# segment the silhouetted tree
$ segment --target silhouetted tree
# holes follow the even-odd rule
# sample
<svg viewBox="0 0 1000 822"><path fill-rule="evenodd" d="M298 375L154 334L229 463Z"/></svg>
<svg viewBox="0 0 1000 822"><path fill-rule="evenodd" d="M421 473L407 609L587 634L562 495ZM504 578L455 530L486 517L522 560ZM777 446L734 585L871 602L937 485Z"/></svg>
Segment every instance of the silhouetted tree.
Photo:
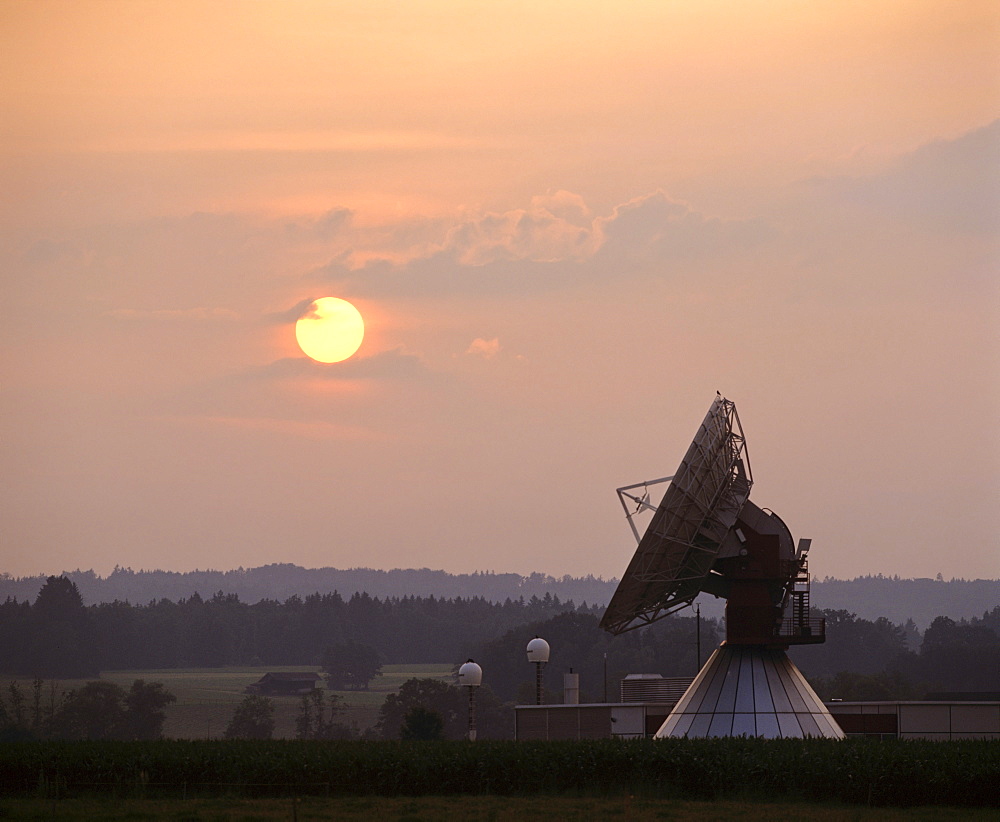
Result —
<svg viewBox="0 0 1000 822"><path fill-rule="evenodd" d="M159 739L165 717L162 708L176 699L158 683L146 683L141 680L134 681L129 691L108 681L94 681L64 693L59 690L54 680L47 684L37 678L32 684L30 702L17 682L11 682L7 690L7 705L0 699L0 734L6 739L23 738L46 739Z"/></svg>
<svg viewBox="0 0 1000 822"><path fill-rule="evenodd" d="M981 618L974 618L969 622L974 626L979 626L987 628L991 630L1000 637L1000 605L996 605L993 609L985 612Z"/></svg>
<svg viewBox="0 0 1000 822"><path fill-rule="evenodd" d="M84 739L97 740L122 739L127 737L126 693L119 685L105 681L92 681L69 693L53 718L52 736L62 739Z"/></svg>
<svg viewBox="0 0 1000 822"><path fill-rule="evenodd" d="M863 674L847 671L843 671L829 679L815 678L810 683L819 696L824 700L839 699L847 701L868 701L913 700L922 696L921 689L907 679L898 671L887 671L876 674Z"/></svg>
<svg viewBox="0 0 1000 822"><path fill-rule="evenodd" d="M907 637L903 628L882 617L874 621L859 618L853 613L843 610L821 610L813 613L826 619L826 640L824 644L791 647L789 655L808 678L829 678L846 671L871 675L881 673L889 667L898 669L905 665L904 659L912 653L907 646Z"/></svg>
<svg viewBox="0 0 1000 822"><path fill-rule="evenodd" d="M397 693L388 695L382 705L376 725L376 730L383 739L399 739L407 715L413 708L418 707L437 713L443 719L443 736L453 739L460 739L467 728L467 718L463 711L463 700L458 688L440 680L425 678L412 678L405 682Z"/></svg>
<svg viewBox="0 0 1000 822"><path fill-rule="evenodd" d="M161 738L166 715L163 708L176 701L176 697L164 689L162 683L155 682L147 683L142 680L135 680L125 697L126 713L126 738L140 740L151 740Z"/></svg>
<svg viewBox="0 0 1000 822"><path fill-rule="evenodd" d="M400 738L404 740L435 740L443 738L444 720L438 712L419 705L414 705L406 712L400 732Z"/></svg>
<svg viewBox="0 0 1000 822"><path fill-rule="evenodd" d="M6 690L6 705L4 700L0 700L0 741L23 741L32 739L36 736L27 725L26 697L18 682L12 680Z"/></svg>
<svg viewBox="0 0 1000 822"><path fill-rule="evenodd" d="M350 727L334 721L335 717L343 710L341 697L334 694L329 695L329 707L327 703L327 697L322 690L317 688L310 693L302 695L299 712L296 719L296 739L344 739L356 736Z"/></svg>
<svg viewBox="0 0 1000 822"><path fill-rule="evenodd" d="M350 690L367 689L372 678L381 675L381 663L377 650L367 645L355 642L345 642L328 647L322 657L321 666L326 674L329 688L337 690Z"/></svg>
<svg viewBox="0 0 1000 822"><path fill-rule="evenodd" d="M275 725L274 716L275 705L271 699L257 695L248 695L238 704L224 733L225 739L268 739L272 737Z"/></svg>
<svg viewBox="0 0 1000 822"><path fill-rule="evenodd" d="M946 617L938 617L931 624L925 633L919 656L919 668L925 680L937 690L950 691L995 691L1000 689L1000 636L983 622L969 623L965 621L957 622Z"/></svg>
<svg viewBox="0 0 1000 822"><path fill-rule="evenodd" d="M40 590L32 607L29 628L30 637L26 645L27 659L23 660L22 670L35 676L62 678L77 678L95 675L99 672L88 611L84 606L77 585L64 576L50 576Z"/></svg>
<svg viewBox="0 0 1000 822"><path fill-rule="evenodd" d="M84 608L82 597L76 584L64 576L49 576L40 590L34 602L33 609L36 616L51 621L69 621L79 618Z"/></svg>
<svg viewBox="0 0 1000 822"><path fill-rule="evenodd" d="M30 729L33 735L38 738L48 738L52 731L52 723L58 709L62 704L63 696L57 689L55 681L50 681L47 688L41 678L36 677L32 682L31 701L31 718Z"/></svg>

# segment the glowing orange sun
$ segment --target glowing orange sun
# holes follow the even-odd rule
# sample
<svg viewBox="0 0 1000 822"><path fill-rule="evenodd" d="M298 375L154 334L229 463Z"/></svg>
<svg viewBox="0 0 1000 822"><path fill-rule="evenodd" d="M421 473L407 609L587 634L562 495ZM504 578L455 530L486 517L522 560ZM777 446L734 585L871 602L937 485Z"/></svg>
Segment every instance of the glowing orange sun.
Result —
<svg viewBox="0 0 1000 822"><path fill-rule="evenodd" d="M324 363L335 363L348 359L359 349L364 336L364 321L359 311L348 301L333 297L323 297L314 301L306 314L297 320L295 328L296 339L303 352L312 359Z"/></svg>

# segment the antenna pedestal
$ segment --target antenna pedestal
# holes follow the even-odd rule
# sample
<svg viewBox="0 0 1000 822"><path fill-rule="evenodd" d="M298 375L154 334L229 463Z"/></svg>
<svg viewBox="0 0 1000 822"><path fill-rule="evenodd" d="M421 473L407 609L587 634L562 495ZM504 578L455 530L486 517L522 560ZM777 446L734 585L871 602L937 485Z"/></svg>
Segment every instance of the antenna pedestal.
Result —
<svg viewBox="0 0 1000 822"><path fill-rule="evenodd" d="M651 623L693 603L702 591L726 599L727 639L703 667L656 736L844 737L838 726L786 653L788 645L824 642L825 621L810 616L808 574L805 563L810 540L800 540L797 550L788 527L774 512L757 506L748 499L753 481L743 432L734 404L718 394L673 477L619 488L617 492L639 545L601 621L601 627L615 635ZM656 509L649 500L648 486L670 480ZM650 511L649 524L641 537L633 519Z"/></svg>
<svg viewBox="0 0 1000 822"><path fill-rule="evenodd" d="M656 734L656 738L747 736L768 738L795 737L845 738L843 732L798 669L781 649L755 645L724 645L714 652Z"/></svg>
<svg viewBox="0 0 1000 822"><path fill-rule="evenodd" d="M825 641L825 622L822 618L812 619L809 613L809 580L805 555L796 555L788 529L778 516L747 501L724 548L724 556L717 561L715 569L725 582L726 612L726 644L731 645L757 645L785 648L792 644L821 643ZM790 619L783 619L786 611L790 611Z"/></svg>

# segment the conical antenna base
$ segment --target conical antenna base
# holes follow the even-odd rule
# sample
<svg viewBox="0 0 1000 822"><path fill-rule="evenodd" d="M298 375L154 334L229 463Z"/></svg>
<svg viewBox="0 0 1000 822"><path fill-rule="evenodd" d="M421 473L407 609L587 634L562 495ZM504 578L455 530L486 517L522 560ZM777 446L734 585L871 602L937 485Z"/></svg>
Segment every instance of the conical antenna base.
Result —
<svg viewBox="0 0 1000 822"><path fill-rule="evenodd" d="M800 738L807 737L844 738L844 734L821 700L783 650L755 645L723 645L713 653L656 734L656 738L711 737L744 736L770 738Z"/></svg>

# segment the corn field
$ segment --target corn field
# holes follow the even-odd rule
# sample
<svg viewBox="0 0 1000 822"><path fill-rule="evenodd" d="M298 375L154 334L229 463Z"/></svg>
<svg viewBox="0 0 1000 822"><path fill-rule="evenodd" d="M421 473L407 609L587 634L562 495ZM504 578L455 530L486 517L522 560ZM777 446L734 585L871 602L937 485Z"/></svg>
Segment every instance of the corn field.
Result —
<svg viewBox="0 0 1000 822"><path fill-rule="evenodd" d="M313 795L343 796L548 795L612 796L632 795L679 799L751 798L841 802L864 805L906 807L925 805L992 807L1000 806L1000 741L979 741L757 740L731 739L549 742L191 741L131 742L25 742L0 745L0 797L61 797L92 795L167 797L224 795L245 797Z"/></svg>

